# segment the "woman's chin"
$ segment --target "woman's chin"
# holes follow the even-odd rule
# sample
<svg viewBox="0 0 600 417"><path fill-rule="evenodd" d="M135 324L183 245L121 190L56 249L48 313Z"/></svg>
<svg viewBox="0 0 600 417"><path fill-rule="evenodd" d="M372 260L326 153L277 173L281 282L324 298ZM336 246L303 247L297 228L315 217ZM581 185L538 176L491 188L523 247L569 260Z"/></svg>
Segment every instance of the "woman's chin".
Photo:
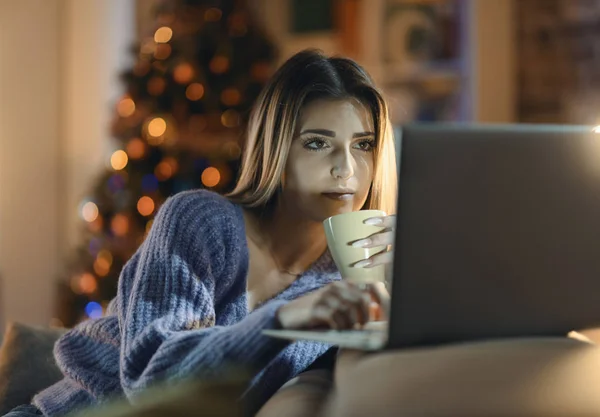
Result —
<svg viewBox="0 0 600 417"><path fill-rule="evenodd" d="M323 220L336 215L347 213L354 211L355 211L354 206L351 202L346 204L332 205L326 208L323 213L323 216L319 216L324 218L323 219Z"/></svg>

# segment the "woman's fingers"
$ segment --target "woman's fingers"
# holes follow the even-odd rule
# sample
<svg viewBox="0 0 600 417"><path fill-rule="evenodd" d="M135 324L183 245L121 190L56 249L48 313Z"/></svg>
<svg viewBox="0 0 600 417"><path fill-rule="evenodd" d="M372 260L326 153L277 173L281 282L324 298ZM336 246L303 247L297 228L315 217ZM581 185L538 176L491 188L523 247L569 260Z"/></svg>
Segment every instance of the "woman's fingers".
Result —
<svg viewBox="0 0 600 417"><path fill-rule="evenodd" d="M388 291L383 282L373 283L373 284L369 286L370 294L375 302L380 305L383 312L388 317L390 307L391 299L390 295Z"/></svg>
<svg viewBox="0 0 600 417"><path fill-rule="evenodd" d="M358 262L353 266L356 268L371 268L375 267L379 265L388 265L392 263L394 254L393 251L385 250L378 253L364 260Z"/></svg>
<svg viewBox="0 0 600 417"><path fill-rule="evenodd" d="M385 229L382 231L374 234L366 238L358 240L352 243L352 247L363 248L372 248L374 247L391 245L394 243L395 235L395 231L392 229Z"/></svg>
<svg viewBox="0 0 600 417"><path fill-rule="evenodd" d="M365 224L382 227L387 228L394 228L396 224L396 215L388 215L390 216L375 217L369 218L364 221Z"/></svg>
<svg viewBox="0 0 600 417"><path fill-rule="evenodd" d="M328 291L324 292L321 299L315 307L313 316L315 321L315 325L323 325L335 329L348 329L353 328L357 324L361 325L369 321L370 315L370 304L372 300L371 294L366 291L362 291L357 287L351 283L346 281L341 281L331 286Z"/></svg>

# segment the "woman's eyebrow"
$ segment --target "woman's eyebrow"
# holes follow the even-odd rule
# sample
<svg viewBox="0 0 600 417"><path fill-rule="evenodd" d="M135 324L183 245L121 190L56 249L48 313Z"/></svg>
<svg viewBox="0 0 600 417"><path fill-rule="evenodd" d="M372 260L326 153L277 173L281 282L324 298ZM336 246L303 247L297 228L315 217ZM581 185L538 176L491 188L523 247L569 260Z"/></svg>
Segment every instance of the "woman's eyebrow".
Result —
<svg viewBox="0 0 600 417"><path fill-rule="evenodd" d="M335 132L330 130L324 129L308 129L303 131L299 134L303 135L308 133L317 134L325 136L334 138L336 136ZM371 132L367 131L365 132L361 132L353 134L353 138L358 138L365 137L374 136L374 132Z"/></svg>
<svg viewBox="0 0 600 417"><path fill-rule="evenodd" d="M309 129L301 132L300 134L303 135L308 133L317 134L334 138L336 136L334 131L329 130L325 129Z"/></svg>

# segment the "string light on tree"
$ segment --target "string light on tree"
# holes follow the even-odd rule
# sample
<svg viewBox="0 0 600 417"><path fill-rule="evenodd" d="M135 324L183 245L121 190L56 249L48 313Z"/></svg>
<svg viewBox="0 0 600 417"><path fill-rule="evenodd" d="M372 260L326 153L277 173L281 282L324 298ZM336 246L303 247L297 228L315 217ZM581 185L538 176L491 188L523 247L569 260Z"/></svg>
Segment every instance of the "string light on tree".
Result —
<svg viewBox="0 0 600 417"><path fill-rule="evenodd" d="M171 39L173 35L173 32L171 28L167 26L163 26L156 30L154 37L155 42L158 43L168 43Z"/></svg>
<svg viewBox="0 0 600 417"><path fill-rule="evenodd" d="M98 218L99 212L98 208L96 204L92 202L87 202L82 206L81 211L81 215L84 220L89 223L93 222Z"/></svg>
<svg viewBox="0 0 600 417"><path fill-rule="evenodd" d="M148 120L145 127L144 131L146 140L149 144L154 146L158 146L164 143L166 139L166 135L168 127L167 121L162 117L155 117Z"/></svg>
<svg viewBox="0 0 600 417"><path fill-rule="evenodd" d="M96 302L92 301L85 306L85 312L87 316L91 319L97 319L102 317L103 315L103 310L102 305Z"/></svg>
<svg viewBox="0 0 600 417"><path fill-rule="evenodd" d="M175 68L173 73L173 77L176 82L180 84L187 84L192 81L194 75L194 71L192 67L189 63L181 63Z"/></svg>
<svg viewBox="0 0 600 417"><path fill-rule="evenodd" d="M208 188L212 188L218 185L221 179L220 173L218 169L214 167L208 167L202 172L201 179L203 184Z"/></svg>
<svg viewBox="0 0 600 417"><path fill-rule="evenodd" d="M169 179L174 175L177 170L178 166L177 162L174 158L170 157L165 157L156 167L154 173L156 177L159 181L165 181Z"/></svg>
<svg viewBox="0 0 600 417"><path fill-rule="evenodd" d="M218 22L222 17L222 12L220 9L216 8L213 7L206 10L205 15L204 13L204 18L206 22Z"/></svg>
<svg viewBox="0 0 600 417"><path fill-rule="evenodd" d="M221 74L226 72L229 68L229 60L226 56L216 55L210 62L209 67L212 72L216 74Z"/></svg>
<svg viewBox="0 0 600 417"><path fill-rule="evenodd" d="M112 168L116 171L118 171L124 169L127 165L128 161L128 157L126 152L122 150L116 150L111 156L110 163Z"/></svg>
<svg viewBox="0 0 600 417"><path fill-rule="evenodd" d="M241 114L246 114L273 69L275 49L254 25L245 0L160 0L155 3L155 21L151 30L140 38L138 50L132 53L133 65L122 73L124 95L115 100L113 119L110 126L118 147L109 156L105 169L92 189L90 197L80 204L78 213L84 223L80 250L73 253L73 261L64 277L65 291L61 296L61 309L56 316L56 323L70 327L85 319L101 317L109 301L114 297L120 272L150 231L159 206L170 196L184 190L199 188L210 188L220 193L227 192L237 174L241 150L237 140L241 134Z"/></svg>
<svg viewBox="0 0 600 417"><path fill-rule="evenodd" d="M141 139L136 137L136 138L131 139L128 143L126 147L126 151L129 158L135 160L143 158L145 154L146 150L146 146Z"/></svg>
<svg viewBox="0 0 600 417"><path fill-rule="evenodd" d="M117 113L122 117L126 118L132 116L135 112L136 108L135 103L131 98L127 97L126 97L119 101L119 102L117 106Z"/></svg>
<svg viewBox="0 0 600 417"><path fill-rule="evenodd" d="M95 259L93 267L95 272L99 277L103 277L107 275L110 271L112 264L113 258L109 251L105 250L102 250Z"/></svg>
<svg viewBox="0 0 600 417"><path fill-rule="evenodd" d="M166 82L163 77L155 76L148 81L147 88L149 93L153 96L160 96L165 90L166 86Z"/></svg>
<svg viewBox="0 0 600 417"><path fill-rule="evenodd" d="M201 100L204 94L204 88L202 84L198 83L191 83L186 89L186 97L191 101L196 101Z"/></svg>
<svg viewBox="0 0 600 417"><path fill-rule="evenodd" d="M229 106L236 106L240 103L241 99L241 94L238 89L231 87L224 90L223 91L221 95L221 100L224 105Z"/></svg>
<svg viewBox="0 0 600 417"><path fill-rule="evenodd" d="M231 109L224 111L221 117L221 122L223 126L230 128L234 128L239 126L241 122L240 116L239 113L232 109Z"/></svg>
<svg viewBox="0 0 600 417"><path fill-rule="evenodd" d="M143 216L149 216L153 213L155 208L155 204L153 200L148 196L143 196L138 200L137 207L138 212Z"/></svg>
<svg viewBox="0 0 600 417"><path fill-rule="evenodd" d="M123 214L118 213L114 216L111 221L111 230L115 236L119 237L123 237L128 233L129 229L129 219Z"/></svg>
<svg viewBox="0 0 600 417"><path fill-rule="evenodd" d="M91 294L95 292L97 288L97 282L95 277L90 273L86 272L72 278L71 285L73 291L78 294Z"/></svg>

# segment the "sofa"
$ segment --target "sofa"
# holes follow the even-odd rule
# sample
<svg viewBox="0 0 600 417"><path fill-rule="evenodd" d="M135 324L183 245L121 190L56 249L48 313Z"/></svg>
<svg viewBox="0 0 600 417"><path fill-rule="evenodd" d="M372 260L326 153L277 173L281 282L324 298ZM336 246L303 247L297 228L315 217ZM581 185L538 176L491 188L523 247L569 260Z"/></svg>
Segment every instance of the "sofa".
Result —
<svg viewBox="0 0 600 417"><path fill-rule="evenodd" d="M333 417L374 416L448 417L453 416L479 417L600 417L600 348L588 335L597 337L598 332L582 334L573 332L568 338L545 338L491 341L388 352L366 355L359 352L343 352L335 375L336 388L320 414ZM229 375L220 380L206 381L192 380L169 386L151 388L132 405L125 401L119 401L81 413L76 417L207 416L224 417L243 416L243 410L235 400L242 391L249 375ZM44 329L11 322L7 327L0 351L0 412L5 413L17 405L28 403L34 394L62 377L54 362L52 352L54 343L65 329ZM298 399L292 398L282 409L290 410Z"/></svg>

